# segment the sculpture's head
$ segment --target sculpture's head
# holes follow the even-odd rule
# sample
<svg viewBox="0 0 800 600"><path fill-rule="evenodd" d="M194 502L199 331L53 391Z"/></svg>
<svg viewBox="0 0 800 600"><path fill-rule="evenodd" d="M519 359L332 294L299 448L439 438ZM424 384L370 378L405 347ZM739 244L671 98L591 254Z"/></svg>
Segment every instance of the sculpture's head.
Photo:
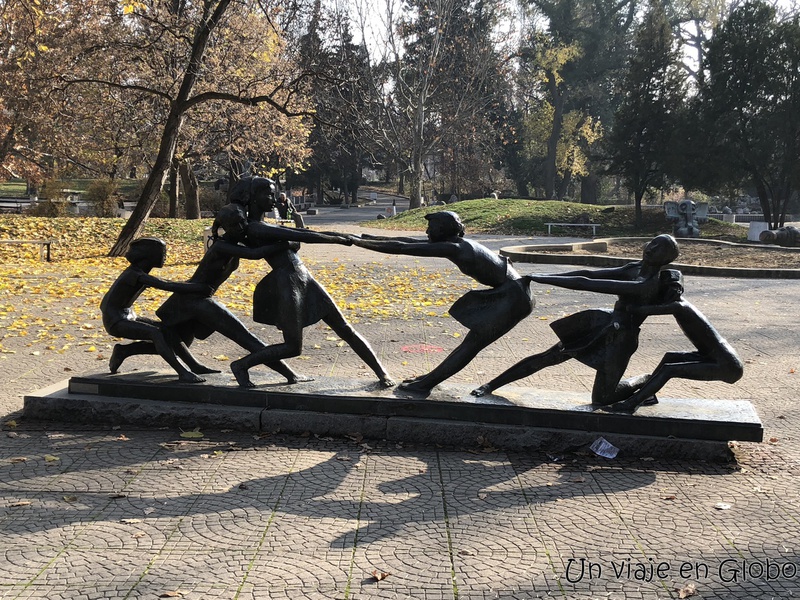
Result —
<svg viewBox="0 0 800 600"><path fill-rule="evenodd" d="M659 285L660 303L666 303L675 302L679 300L683 294L684 290L682 273L675 269L664 269L659 274Z"/></svg>
<svg viewBox="0 0 800 600"><path fill-rule="evenodd" d="M669 264L677 258L679 254L679 249L678 244L673 236L667 234L663 234L656 237L645 245L643 252L643 262L651 265L662 266Z"/></svg>
<svg viewBox="0 0 800 600"><path fill-rule="evenodd" d="M230 188L227 201L247 207L248 212L255 208L262 213L270 211L274 208L276 187L274 181L270 179L262 177L249 177L241 179Z"/></svg>
<svg viewBox="0 0 800 600"><path fill-rule="evenodd" d="M130 245L129 249L125 256L131 264L142 263L151 268L158 268L163 267L166 259L166 243L158 238L147 237L134 240Z"/></svg>
<svg viewBox="0 0 800 600"><path fill-rule="evenodd" d="M244 241L246 231L247 219L242 206L233 203L222 207L217 213L212 228L212 234L214 238L218 238L220 228L223 232L222 239L236 243Z"/></svg>
<svg viewBox="0 0 800 600"><path fill-rule="evenodd" d="M430 241L441 241L453 237L463 237L465 232L464 226L458 214L451 211L439 211L424 215L429 223L426 232Z"/></svg>

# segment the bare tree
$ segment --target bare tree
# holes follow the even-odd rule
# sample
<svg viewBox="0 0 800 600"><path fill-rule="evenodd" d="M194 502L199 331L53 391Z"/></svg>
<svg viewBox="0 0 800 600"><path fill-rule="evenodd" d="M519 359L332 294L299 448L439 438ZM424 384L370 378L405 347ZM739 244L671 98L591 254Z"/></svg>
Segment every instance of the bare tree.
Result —
<svg viewBox="0 0 800 600"><path fill-rule="evenodd" d="M374 54L367 79L369 99L368 114L361 116L368 131L367 139L404 169L409 181L410 208L421 206L425 160L439 148L447 135L459 129L468 130L465 124L469 119L485 113L493 98L488 91L498 63L498 40L491 39L491 29L495 19L493 3L465 0L432 0L428 2L386 0L378 12L381 16L381 27L376 31L367 15L375 13L375 7L360 3L358 12L361 35Z"/></svg>

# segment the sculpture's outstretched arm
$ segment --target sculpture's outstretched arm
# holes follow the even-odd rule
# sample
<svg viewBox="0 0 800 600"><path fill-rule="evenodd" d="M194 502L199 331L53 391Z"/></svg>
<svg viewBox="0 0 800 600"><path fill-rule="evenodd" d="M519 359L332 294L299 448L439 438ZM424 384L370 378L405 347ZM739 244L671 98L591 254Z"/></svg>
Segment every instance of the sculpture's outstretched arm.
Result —
<svg viewBox="0 0 800 600"><path fill-rule="evenodd" d="M352 245L350 238L340 235L316 232L304 229L295 229L275 226L260 222L253 222L248 224L247 229L247 237L249 241L264 245L278 241L292 241L308 243L333 243L347 245Z"/></svg>
<svg viewBox="0 0 800 600"><path fill-rule="evenodd" d="M624 281L609 279L594 279L583 276L576 276L578 277L558 275L553 276L545 275L530 275L529 278L533 281L579 291L590 291L600 293L619 295L643 295L649 290L649 286L645 286L646 281Z"/></svg>
<svg viewBox="0 0 800 600"><path fill-rule="evenodd" d="M387 254L399 254L415 256L449 258L456 256L459 249L457 244L450 242L428 242L416 241L410 242L395 238L384 240L367 240L355 238L353 241L356 246Z"/></svg>
<svg viewBox="0 0 800 600"><path fill-rule="evenodd" d="M139 275L138 280L141 284L147 287L154 288L170 292L179 293L210 293L211 287L204 283L174 282L161 279L151 275L143 273Z"/></svg>

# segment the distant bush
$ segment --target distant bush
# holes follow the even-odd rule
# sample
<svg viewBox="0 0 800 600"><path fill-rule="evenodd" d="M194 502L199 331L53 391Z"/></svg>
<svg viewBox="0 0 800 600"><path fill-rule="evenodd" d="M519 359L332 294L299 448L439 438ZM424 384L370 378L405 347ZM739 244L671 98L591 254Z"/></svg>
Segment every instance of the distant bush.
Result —
<svg viewBox="0 0 800 600"><path fill-rule="evenodd" d="M100 217L115 217L120 206L118 194L118 187L115 181L108 179L99 179L91 182L87 190L85 198L88 202L92 203L94 215Z"/></svg>

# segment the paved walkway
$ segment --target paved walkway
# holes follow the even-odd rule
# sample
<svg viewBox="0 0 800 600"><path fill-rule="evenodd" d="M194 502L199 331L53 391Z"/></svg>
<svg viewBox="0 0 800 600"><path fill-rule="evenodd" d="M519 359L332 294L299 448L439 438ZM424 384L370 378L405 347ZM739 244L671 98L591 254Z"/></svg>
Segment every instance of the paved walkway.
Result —
<svg viewBox="0 0 800 600"><path fill-rule="evenodd" d="M695 586L697 598L788 598L800 595L800 455L797 399L800 395L797 281L686 278L687 295L734 345L746 363L746 376L737 384L671 381L663 396L752 399L766 427L765 443L737 445L738 465L668 460L659 457L603 459L582 448L560 455L498 451L489 440L463 440L463 448L407 447L353 435L344 440L203 430L203 438L184 438L179 430L141 431L26 422L18 414L23 393L78 373L104 371L106 364L78 343L82 336L102 350L113 343L95 328L64 324L77 343L64 352L35 355L27 344L37 329L2 339L0 423L0 598L82 599L178 597L195 599L334 598L526 599L531 598L679 598ZM456 377L460 383L482 383L513 362L555 342L547 324L564 313L609 303L599 296L539 286L535 314ZM424 343L452 350L464 330L450 318L386 317L357 319L357 325L398 379L422 372L441 359L442 354L412 354L402 348ZM375 255L355 248L308 246L302 252L310 264L336 260L358 274L389 269L413 279L415 272L442 270L447 262ZM371 377L349 348L337 344L322 326L308 328L306 358L292 363L310 374ZM669 317L653 317L645 324L631 373L648 372L665 351L688 347ZM566 363L520 383L547 388L589 390L594 374L580 364ZM30 306L44 318L65 311L91 311L89 304L36 304L32 294ZM215 336L198 346L198 354L239 356L238 351ZM466 277L448 267L444 283L463 286ZM164 368L157 361L140 358L125 368ZM493 249L518 240L480 235ZM547 265L519 265L523 273L560 270Z"/></svg>

